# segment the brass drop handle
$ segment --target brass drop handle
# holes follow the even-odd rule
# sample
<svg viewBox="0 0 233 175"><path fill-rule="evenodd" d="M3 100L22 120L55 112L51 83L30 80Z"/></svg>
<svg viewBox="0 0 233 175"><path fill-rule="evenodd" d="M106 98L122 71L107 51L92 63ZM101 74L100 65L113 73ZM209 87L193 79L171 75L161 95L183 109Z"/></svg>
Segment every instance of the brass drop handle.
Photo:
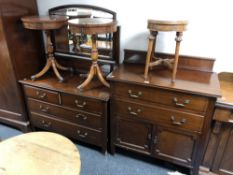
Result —
<svg viewBox="0 0 233 175"><path fill-rule="evenodd" d="M183 117L180 121L176 121L175 117L173 116L171 116L171 120L173 125L181 126L181 125L186 123L186 119L184 118Z"/></svg>
<svg viewBox="0 0 233 175"><path fill-rule="evenodd" d="M76 114L76 118L81 118L82 120L86 120L87 118L88 117L82 114Z"/></svg>
<svg viewBox="0 0 233 175"><path fill-rule="evenodd" d="M129 88L128 93L131 98L139 98L142 94L142 92L140 91L136 94L133 93L132 90L130 90Z"/></svg>
<svg viewBox="0 0 233 175"><path fill-rule="evenodd" d="M47 122L43 120L42 121L42 125L47 128L50 128L51 126L51 122Z"/></svg>
<svg viewBox="0 0 233 175"><path fill-rule="evenodd" d="M153 140L153 143L156 144L157 144L159 140L158 141L158 136L155 136Z"/></svg>
<svg viewBox="0 0 233 175"><path fill-rule="evenodd" d="M84 108L86 104L86 102L84 100L82 104L81 103L80 105L78 100L75 100L75 102L76 106L80 108Z"/></svg>
<svg viewBox="0 0 233 175"><path fill-rule="evenodd" d="M137 109L136 112L131 110L133 109L130 107L128 107L129 114L136 116L139 116L137 115L143 111L141 109Z"/></svg>
<svg viewBox="0 0 233 175"><path fill-rule="evenodd" d="M186 107L184 106L190 103L190 100L186 99L186 101L185 99L183 103L179 103L178 99L176 98L178 97L174 97L173 100L173 101L177 107Z"/></svg>
<svg viewBox="0 0 233 175"><path fill-rule="evenodd" d="M36 96L37 94L38 98L43 99L45 98L47 94L46 93L42 93L42 94L38 91L36 91Z"/></svg>
<svg viewBox="0 0 233 175"><path fill-rule="evenodd" d="M40 111L47 113L49 109L49 107L44 107L41 105L38 107L42 110Z"/></svg>
<svg viewBox="0 0 233 175"><path fill-rule="evenodd" d="M79 130L77 130L77 132L78 136L84 138L88 136L88 133L86 132L82 134L81 135L81 131Z"/></svg>

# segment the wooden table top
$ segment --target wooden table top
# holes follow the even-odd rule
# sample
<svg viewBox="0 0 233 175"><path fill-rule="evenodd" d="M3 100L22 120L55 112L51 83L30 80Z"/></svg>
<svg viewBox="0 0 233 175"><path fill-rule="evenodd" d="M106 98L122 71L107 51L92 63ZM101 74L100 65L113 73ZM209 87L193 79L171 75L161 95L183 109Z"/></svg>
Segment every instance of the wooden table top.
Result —
<svg viewBox="0 0 233 175"><path fill-rule="evenodd" d="M111 33L116 31L117 29L117 21L112 19L98 18L78 18L76 19L72 19L68 21L68 23L70 27L71 32L74 33L92 34L98 34Z"/></svg>
<svg viewBox="0 0 233 175"><path fill-rule="evenodd" d="M60 16L52 15L50 16L30 16L22 17L21 19L23 23L25 28L29 29L40 30L49 30L58 29L67 24L68 20L68 18L64 16Z"/></svg>
<svg viewBox="0 0 233 175"><path fill-rule="evenodd" d="M188 24L188 21L184 20L155 20L149 19L148 22L148 29L152 31L165 31L163 32L170 31L174 31L181 32L185 31Z"/></svg>
<svg viewBox="0 0 233 175"><path fill-rule="evenodd" d="M218 75L220 83L220 85L222 96L221 98L218 98L217 103L218 104L228 105L232 107L233 109L233 73L227 72L221 72L223 73L219 73Z"/></svg>
<svg viewBox="0 0 233 175"><path fill-rule="evenodd" d="M5 140L0 143L0 175L41 175L45 174L52 175L78 175L80 172L80 167L81 165L79 152L77 148L70 140L65 137L58 134L53 133L49 132L33 132L24 134Z"/></svg>

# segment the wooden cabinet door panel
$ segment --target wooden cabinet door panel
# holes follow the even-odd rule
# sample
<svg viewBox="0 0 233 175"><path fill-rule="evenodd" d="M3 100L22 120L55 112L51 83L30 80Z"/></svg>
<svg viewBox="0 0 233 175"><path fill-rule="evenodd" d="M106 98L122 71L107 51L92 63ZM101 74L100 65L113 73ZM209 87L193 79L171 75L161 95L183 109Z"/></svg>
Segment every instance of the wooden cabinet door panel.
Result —
<svg viewBox="0 0 233 175"><path fill-rule="evenodd" d="M122 147L127 147L140 152L148 152L149 154L150 148L150 144L152 128L151 124L146 123L137 121L137 120L124 119L118 118L116 121L116 144Z"/></svg>
<svg viewBox="0 0 233 175"><path fill-rule="evenodd" d="M233 175L233 136L233 126L232 126L225 124L224 126L219 145L215 158L213 166L213 172L215 172L222 175Z"/></svg>
<svg viewBox="0 0 233 175"><path fill-rule="evenodd" d="M189 133L185 132L185 133L164 128L158 127L153 139L154 147L153 152L155 156L163 159L166 160L183 165L191 165L193 161L193 151L195 147L196 140L195 136Z"/></svg>

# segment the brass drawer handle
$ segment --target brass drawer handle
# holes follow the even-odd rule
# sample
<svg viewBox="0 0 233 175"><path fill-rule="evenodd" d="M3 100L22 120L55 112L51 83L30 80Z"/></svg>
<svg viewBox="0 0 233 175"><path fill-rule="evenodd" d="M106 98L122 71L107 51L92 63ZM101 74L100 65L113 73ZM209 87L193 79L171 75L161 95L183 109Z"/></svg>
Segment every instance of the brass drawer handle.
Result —
<svg viewBox="0 0 233 175"><path fill-rule="evenodd" d="M136 112L131 110L133 109L130 107L128 107L129 114L136 116L139 116L137 115L143 111L141 109L137 109Z"/></svg>
<svg viewBox="0 0 233 175"><path fill-rule="evenodd" d="M181 126L181 125L186 123L186 119L184 118L183 117L180 121L176 121L175 117L173 116L171 116L171 120L173 125Z"/></svg>
<svg viewBox="0 0 233 175"><path fill-rule="evenodd" d="M78 136L84 138L88 136L88 133L86 132L82 134L81 135L81 131L79 130L77 130L77 132Z"/></svg>
<svg viewBox="0 0 233 175"><path fill-rule="evenodd" d="M133 93L132 90L128 90L128 93L131 98L139 98L142 94L142 92L140 91L136 94Z"/></svg>
<svg viewBox="0 0 233 175"><path fill-rule="evenodd" d="M51 126L51 122L47 122L43 120L41 121L43 122L41 122L44 127L46 128L50 128Z"/></svg>
<svg viewBox="0 0 233 175"><path fill-rule="evenodd" d="M190 100L186 99L186 101L185 99L183 103L179 103L177 97L175 97L174 96L173 101L177 107L186 107L184 106L190 103Z"/></svg>
<svg viewBox="0 0 233 175"><path fill-rule="evenodd" d="M82 120L86 120L87 118L87 116L82 114L76 114L76 116L75 117L79 119L80 117Z"/></svg>
<svg viewBox="0 0 233 175"><path fill-rule="evenodd" d="M38 91L36 91L36 96L37 94L38 98L43 99L48 95L45 93L41 93Z"/></svg>
<svg viewBox="0 0 233 175"><path fill-rule="evenodd" d="M75 102L76 106L80 108L84 108L86 104L85 100L82 104L81 103L80 105L78 100L75 100Z"/></svg>
<svg viewBox="0 0 233 175"><path fill-rule="evenodd" d="M42 110L40 111L47 113L49 111L49 107L44 107L41 105L38 107Z"/></svg>
<svg viewBox="0 0 233 175"><path fill-rule="evenodd" d="M153 140L153 143L156 144L159 142L158 136L155 136Z"/></svg>

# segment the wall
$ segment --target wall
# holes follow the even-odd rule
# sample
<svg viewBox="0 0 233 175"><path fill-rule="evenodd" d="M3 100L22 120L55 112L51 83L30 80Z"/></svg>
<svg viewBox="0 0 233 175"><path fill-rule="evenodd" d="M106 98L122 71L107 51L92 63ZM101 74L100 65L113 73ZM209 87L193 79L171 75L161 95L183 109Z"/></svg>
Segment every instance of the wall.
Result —
<svg viewBox="0 0 233 175"><path fill-rule="evenodd" d="M173 0L148 0L138 1L94 0L37 0L39 11L41 15L47 14L47 10L55 6L66 4L89 4L104 7L117 12L117 16L118 22L121 26L121 56L123 56L123 48L132 49L146 50L147 46L147 37L149 33L147 29L147 19L186 19L189 21L188 30L184 33L181 45L180 54L215 58L216 60L214 69L216 72L227 71L233 72L233 64L229 64L233 61L231 54L231 50L233 49L233 22L232 18L233 14L232 8L230 0L221 1L221 0ZM162 52L174 53L175 42L174 40L175 34L163 33L158 37L158 47L155 49Z"/></svg>

